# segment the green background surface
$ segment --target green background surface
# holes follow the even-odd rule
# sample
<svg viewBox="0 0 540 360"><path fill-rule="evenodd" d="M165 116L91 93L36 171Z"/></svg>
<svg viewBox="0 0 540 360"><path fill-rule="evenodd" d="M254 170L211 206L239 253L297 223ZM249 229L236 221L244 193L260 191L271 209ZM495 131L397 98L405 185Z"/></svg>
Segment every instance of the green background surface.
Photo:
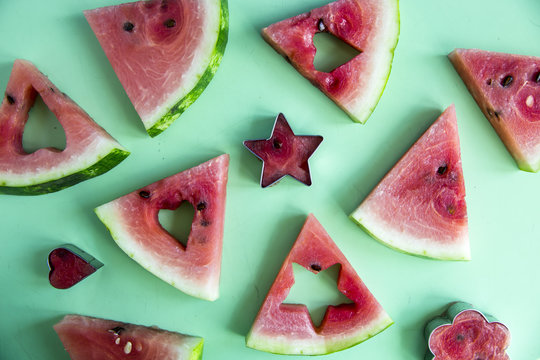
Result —
<svg viewBox="0 0 540 360"><path fill-rule="evenodd" d="M30 60L132 153L113 171L57 193L35 197L2 196L0 200L1 227L0 252L0 359L69 359L51 326L67 313L77 313L148 325L205 337L204 359L275 359L283 357L245 348L245 337L267 292L308 213L313 212L396 323L387 330L359 346L324 357L330 359L422 359L425 349L423 325L453 300L465 300L496 316L511 329L510 358L519 360L540 359L539 221L540 175L520 171L454 71L445 55L458 46L540 56L540 3L536 0L408 0L400 3L401 33L389 81L379 104L365 126L357 124L301 76L262 40L259 29L269 24L325 4L326 0L230 0L230 41L217 75L202 95L167 131L152 139L146 133L81 11L120 2L112 0L66 0L34 1L0 1L0 88L5 89L14 58ZM226 212L220 299L212 303L187 296L144 270L120 250L93 212L95 207L156 180L195 165L225 152L231 155ZM456 104L466 187L472 255L471 262L443 262L418 258L393 251L369 237L347 217L387 171L448 105ZM269 137L276 113L284 112L296 134L323 135L325 139L310 161L313 183L310 188L288 177L272 188L261 189L259 185L261 162L242 146L242 140ZM100 259L106 266L71 289L61 292L48 284L47 253L63 243L73 243ZM306 281L296 286L291 301L317 302L337 295L331 281L325 285L306 276ZM42 140L38 130L26 137L26 146L45 146L58 140L58 128ZM39 102L32 111L28 127L41 116L52 117ZM306 284L324 289L315 291Z"/></svg>

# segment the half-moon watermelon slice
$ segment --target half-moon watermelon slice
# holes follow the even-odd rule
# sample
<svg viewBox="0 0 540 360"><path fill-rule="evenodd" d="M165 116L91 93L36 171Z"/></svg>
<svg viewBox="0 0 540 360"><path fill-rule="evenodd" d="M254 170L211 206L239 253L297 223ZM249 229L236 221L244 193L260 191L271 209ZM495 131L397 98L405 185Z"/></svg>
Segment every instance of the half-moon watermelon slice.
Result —
<svg viewBox="0 0 540 360"><path fill-rule="evenodd" d="M96 208L95 212L111 233L112 237L122 250L147 270L173 286L190 295L212 301L219 297L219 288L226 191L228 172L229 156L225 154L192 168L158 181ZM158 213L161 209L176 210L185 200L194 207L195 212L186 246L172 236L159 224Z"/></svg>
<svg viewBox="0 0 540 360"><path fill-rule="evenodd" d="M261 307L247 338L247 346L255 349L273 353L314 355L325 354L349 348L375 335L390 326L393 322L356 273L353 268L315 217L310 214L290 252L286 258L276 278ZM328 307L320 326L314 326L306 305L283 303L294 283L293 263L297 263L313 273L317 273L336 264L341 265L337 283L338 290L351 300L351 303Z"/></svg>
<svg viewBox="0 0 540 360"><path fill-rule="evenodd" d="M415 255L446 260L470 260L470 254L464 180L462 171L459 138L454 105L446 109L442 114L395 165L351 215L352 219L365 229L373 237L392 248Z"/></svg>
<svg viewBox="0 0 540 360"><path fill-rule="evenodd" d="M540 58L536 57L492 52L475 49L456 49L450 54L449 58L486 117L494 128L521 170L536 172L540 169Z"/></svg>
<svg viewBox="0 0 540 360"><path fill-rule="evenodd" d="M306 13L273 24L261 30L263 37L275 50L286 58L299 72L337 104L355 121L364 123L374 110L382 94L390 73L394 52L399 36L399 9L397 0L339 0ZM327 31L361 52L351 60L329 72L316 71L313 63L316 51L313 41L314 34Z"/></svg>
<svg viewBox="0 0 540 360"><path fill-rule="evenodd" d="M54 329L72 360L120 360L124 359L143 360L155 359L164 360L198 360L202 358L203 344L202 338L159 329L155 326L149 327L116 321L78 315L66 315L60 322L54 325Z"/></svg>
<svg viewBox="0 0 540 360"><path fill-rule="evenodd" d="M0 109L0 193L19 195L37 195L58 191L109 171L127 157L129 153L101 127L92 120L87 113L65 94L60 91L54 84L29 61L19 59L15 60ZM29 154L25 151L22 144L23 133L31 109L38 94L57 118L64 130L66 138L66 146L64 150L52 148L43 148Z"/></svg>
<svg viewBox="0 0 540 360"><path fill-rule="evenodd" d="M122 4L84 11L85 16L133 105L138 113L149 135L153 137L162 132L190 106L201 94L213 77L221 61L226 46L228 34L228 15L227 0L150 0Z"/></svg>

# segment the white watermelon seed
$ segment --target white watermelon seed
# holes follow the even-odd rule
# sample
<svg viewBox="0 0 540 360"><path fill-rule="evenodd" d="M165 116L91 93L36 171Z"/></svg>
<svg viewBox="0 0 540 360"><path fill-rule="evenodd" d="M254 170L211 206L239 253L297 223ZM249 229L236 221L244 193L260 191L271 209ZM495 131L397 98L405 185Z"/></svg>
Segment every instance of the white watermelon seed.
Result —
<svg viewBox="0 0 540 360"><path fill-rule="evenodd" d="M534 104L534 97L531 95L529 95L526 99L526 104L530 109Z"/></svg>
<svg viewBox="0 0 540 360"><path fill-rule="evenodd" d="M132 350L132 344L129 340L124 347L124 352L125 354L129 354Z"/></svg>
<svg viewBox="0 0 540 360"><path fill-rule="evenodd" d="M115 344L118 345L119 345L121 340L120 341L120 337L118 337L117 339L116 337Z"/></svg>

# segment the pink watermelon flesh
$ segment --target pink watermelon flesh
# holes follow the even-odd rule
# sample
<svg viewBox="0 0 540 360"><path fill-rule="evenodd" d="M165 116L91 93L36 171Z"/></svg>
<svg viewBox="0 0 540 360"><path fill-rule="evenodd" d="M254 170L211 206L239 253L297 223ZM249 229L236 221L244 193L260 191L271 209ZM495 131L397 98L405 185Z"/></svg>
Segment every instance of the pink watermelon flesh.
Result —
<svg viewBox="0 0 540 360"><path fill-rule="evenodd" d="M496 322L489 322L482 314L475 310L466 310L457 315L454 319L452 324L439 326L432 332L429 338L429 348L434 355L434 360L454 360L463 359L486 360L508 360L509 358L505 351L509 345L510 341L510 334L507 328L503 324Z"/></svg>
<svg viewBox="0 0 540 360"><path fill-rule="evenodd" d="M121 249L146 269L158 277L190 295L209 300L216 300L219 294L219 287L226 190L229 155L222 155L200 165L158 181L94 209L98 216L110 231L112 236ZM193 205L195 212L186 248L159 224L158 213L161 209L175 210L184 200Z"/></svg>
<svg viewBox="0 0 540 360"><path fill-rule="evenodd" d="M535 57L492 52L474 49L456 49L449 56L452 63L483 112L494 128L509 151L516 161L520 169L535 172L540 169L540 57Z"/></svg>
<svg viewBox="0 0 540 360"><path fill-rule="evenodd" d="M72 245L63 245L65 246L53 250L49 255L48 262L50 268L49 277L49 281L52 286L59 289L66 289L71 287L81 281L85 278L92 274L98 269L104 265L101 262L77 247Z"/></svg>
<svg viewBox="0 0 540 360"><path fill-rule="evenodd" d="M330 353L348 348L373 336L392 324L392 321L356 273L347 260L315 217L310 214L290 252L284 262L261 308L247 337L247 346L269 352L283 354L299 354L312 355ZM336 264L341 264L337 285L338 290L351 300L351 303L328 307L320 327L315 327L305 305L283 303L294 283L293 262L299 264L315 274Z"/></svg>
<svg viewBox="0 0 540 360"><path fill-rule="evenodd" d="M351 218L364 228L376 239L393 248L416 255L447 260L465 260L470 258L465 190L461 161L458 131L454 105L447 109L417 141L380 182L352 214Z"/></svg>
<svg viewBox="0 0 540 360"><path fill-rule="evenodd" d="M23 195L35 195L57 191L106 172L123 160L129 153L102 128L91 119L76 103L63 93L42 73L29 61L17 59L14 63L12 71L0 109L0 193ZM23 149L22 140L25 125L28 119L28 114L38 95L42 98L47 107L53 112L64 129L66 137L66 147L63 151L53 148L42 148L30 154Z"/></svg>
<svg viewBox="0 0 540 360"><path fill-rule="evenodd" d="M280 113L276 119L271 137L265 140L250 140L244 141L244 145L254 154L264 162L261 178L261 186L266 187L275 184L285 175L289 175L308 186L312 184L309 168L308 159L323 140L322 136L299 136L294 134L283 114Z"/></svg>
<svg viewBox="0 0 540 360"><path fill-rule="evenodd" d="M377 104L388 78L399 32L399 21L398 2L394 0L339 0L311 11L271 25L262 30L263 37L274 49L282 55L305 77L322 91L356 121L365 122ZM322 31L329 32L362 53L330 72L317 71L313 65L316 49L312 39L315 34Z"/></svg>
<svg viewBox="0 0 540 360"><path fill-rule="evenodd" d="M200 94L210 81L216 71L224 51L227 40L228 21L226 0L152 0L133 2L84 11L85 16L97 38L123 87L150 135L155 136L167 128Z"/></svg>
<svg viewBox="0 0 540 360"><path fill-rule="evenodd" d="M140 360L197 360L202 358L203 338L185 335L160 329L154 326L150 327L78 315L66 315L54 328L72 360L121 360L125 359Z"/></svg>

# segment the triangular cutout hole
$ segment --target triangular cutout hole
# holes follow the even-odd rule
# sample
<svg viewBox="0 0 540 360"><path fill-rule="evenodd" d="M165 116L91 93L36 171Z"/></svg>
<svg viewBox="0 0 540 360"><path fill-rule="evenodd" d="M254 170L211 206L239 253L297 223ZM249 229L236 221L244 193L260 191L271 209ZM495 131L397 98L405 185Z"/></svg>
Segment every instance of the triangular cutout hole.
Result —
<svg viewBox="0 0 540 360"><path fill-rule="evenodd" d="M317 328L321 324L328 305L337 305L351 303L353 302L337 289L337 281L341 267L340 263L333 265L325 270L320 271L315 274L296 263L292 263L295 282L284 302L288 304L302 304L306 305L310 314L313 323ZM317 265L315 263L312 268L317 271Z"/></svg>
<svg viewBox="0 0 540 360"><path fill-rule="evenodd" d="M316 48L316 52L314 60L314 66L316 70L324 72L329 72L346 63L361 53L361 52L330 33L326 32L319 32L314 35L314 44Z"/></svg>
<svg viewBox="0 0 540 360"><path fill-rule="evenodd" d="M37 95L33 106L29 112L29 117L23 132L22 143L23 149L28 153L32 153L42 148L53 148L61 151L66 148L66 138L65 131L55 115L54 115L43 101L39 95Z"/></svg>
<svg viewBox="0 0 540 360"><path fill-rule="evenodd" d="M195 214L195 210L192 204L187 201L183 201L177 209L173 210L165 209L161 209L158 214L158 218L161 225L168 232L186 248L187 246L188 238L191 231L191 227Z"/></svg>

